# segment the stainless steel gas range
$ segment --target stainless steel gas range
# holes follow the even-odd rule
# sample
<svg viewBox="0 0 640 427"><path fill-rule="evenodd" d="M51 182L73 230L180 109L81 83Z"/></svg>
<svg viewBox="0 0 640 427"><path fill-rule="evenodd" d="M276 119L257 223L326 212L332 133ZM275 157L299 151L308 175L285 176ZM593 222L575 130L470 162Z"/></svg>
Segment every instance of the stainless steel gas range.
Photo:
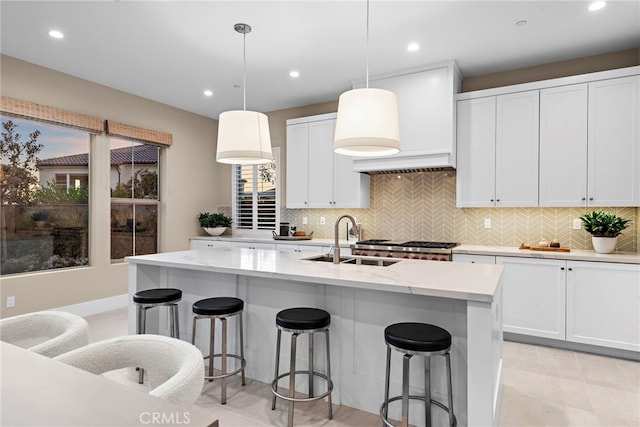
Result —
<svg viewBox="0 0 640 427"><path fill-rule="evenodd" d="M396 258L442 261L451 261L452 248L458 245L457 243L449 242L409 241L397 241L387 240L371 239L357 242L351 246L353 255Z"/></svg>

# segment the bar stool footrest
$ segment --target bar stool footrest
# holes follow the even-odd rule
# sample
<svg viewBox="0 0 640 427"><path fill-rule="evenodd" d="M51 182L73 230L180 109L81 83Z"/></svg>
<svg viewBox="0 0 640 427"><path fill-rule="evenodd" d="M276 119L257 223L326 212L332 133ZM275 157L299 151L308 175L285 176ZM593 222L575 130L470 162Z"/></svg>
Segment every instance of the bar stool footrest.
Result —
<svg viewBox="0 0 640 427"><path fill-rule="evenodd" d="M241 358L239 355L231 354L227 354L227 358L234 358L241 361L241 366L235 370L231 372L224 374L212 376L204 376L204 380L212 380L230 377L240 372L245 368L246 364L246 360ZM222 354L214 354L213 357L222 357ZM208 360L210 357L208 355L203 358Z"/></svg>
<svg viewBox="0 0 640 427"><path fill-rule="evenodd" d="M280 379L290 376L290 372L287 372L278 376L271 384L271 390L274 395L282 399L287 401L300 402L309 402L321 399L327 396L332 392L333 388L333 383L325 374L313 371L314 378L319 377L327 382L327 391L326 391L320 395L308 398L293 398L282 394L276 391L275 387ZM307 371L295 371L293 375L303 374L308 375L310 371L306 370Z"/></svg>
<svg viewBox="0 0 640 427"><path fill-rule="evenodd" d="M384 409L387 408L390 403L395 401L402 400L403 396L401 395L390 398L387 402L385 402L381 405L379 415L385 425L389 427L395 427L387 419L384 415ZM450 412L448 407L441 403L431 398L431 405L434 405L442 409L448 413ZM417 395L409 395L408 397L409 399L418 400L425 402L426 400L425 396ZM457 419L454 413L453 418L453 427L457 426Z"/></svg>

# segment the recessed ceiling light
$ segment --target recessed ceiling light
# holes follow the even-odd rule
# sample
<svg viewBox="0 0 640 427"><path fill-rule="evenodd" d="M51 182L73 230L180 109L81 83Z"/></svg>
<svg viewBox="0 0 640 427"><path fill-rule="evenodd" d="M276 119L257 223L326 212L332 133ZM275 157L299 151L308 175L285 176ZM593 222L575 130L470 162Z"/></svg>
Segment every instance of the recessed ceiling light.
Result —
<svg viewBox="0 0 640 427"><path fill-rule="evenodd" d="M526 20L521 20L519 21L518 21L514 24L518 27L521 27L527 25L528 23L528 21Z"/></svg>
<svg viewBox="0 0 640 427"><path fill-rule="evenodd" d="M606 6L606 2L604 1L595 1L590 4L588 8L590 11L594 11L599 10L605 7Z"/></svg>
<svg viewBox="0 0 640 427"><path fill-rule="evenodd" d="M291 72L290 70L289 76L293 78L296 78L300 76L300 73L298 71L294 70L292 70Z"/></svg>
<svg viewBox="0 0 640 427"><path fill-rule="evenodd" d="M211 97L213 94L214 93L210 90L204 90L203 94L208 97Z"/></svg>
<svg viewBox="0 0 640 427"><path fill-rule="evenodd" d="M410 51L415 51L419 50L419 44L417 43L411 43L407 46L407 50Z"/></svg>
<svg viewBox="0 0 640 427"><path fill-rule="evenodd" d="M61 31L57 30L51 30L47 33L53 38L60 39L64 38L64 34Z"/></svg>

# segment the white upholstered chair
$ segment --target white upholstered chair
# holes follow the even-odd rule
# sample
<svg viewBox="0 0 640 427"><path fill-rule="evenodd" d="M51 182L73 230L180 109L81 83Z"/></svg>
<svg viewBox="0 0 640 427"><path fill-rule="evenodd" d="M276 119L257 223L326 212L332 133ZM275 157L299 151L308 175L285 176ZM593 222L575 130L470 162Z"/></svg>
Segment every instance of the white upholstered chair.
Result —
<svg viewBox="0 0 640 427"><path fill-rule="evenodd" d="M12 317L0 320L0 340L25 348L48 357L53 357L88 344L88 322L80 316L64 312L56 311L40 311Z"/></svg>
<svg viewBox="0 0 640 427"><path fill-rule="evenodd" d="M194 403L201 393L204 381L203 375L204 369L203 355L197 348L188 342L173 338L149 334L123 336L96 342L57 357L54 359L95 374L101 374L118 369L133 367L138 367L142 368L151 375L157 375L165 381L150 391L149 394L166 399L175 403L190 405Z"/></svg>

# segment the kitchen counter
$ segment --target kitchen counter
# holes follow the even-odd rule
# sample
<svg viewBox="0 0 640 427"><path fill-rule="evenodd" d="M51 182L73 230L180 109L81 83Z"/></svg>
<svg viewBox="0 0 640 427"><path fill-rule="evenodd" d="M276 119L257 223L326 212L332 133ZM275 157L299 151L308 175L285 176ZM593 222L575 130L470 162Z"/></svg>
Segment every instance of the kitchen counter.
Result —
<svg viewBox="0 0 640 427"><path fill-rule="evenodd" d="M376 414L383 399L385 362L384 328L394 322L412 321L436 324L450 331L453 337L452 354L454 405L459 425L498 425L502 364L502 287L501 283L502 266L402 260L388 267L329 263L304 260L310 255L263 249L231 248L208 248L178 252L129 257L129 295L140 290L161 287L175 287L183 290L180 312L181 338L191 340L191 304L199 299L217 296L237 296L245 301L245 347L248 377L267 383L272 380L276 332L274 321L276 313L285 308L300 306L318 307L330 311L332 318L331 333L332 374L334 383L333 401ZM434 397L446 403L444 365L438 360L432 364ZM155 310L148 313L147 326L151 332L167 333L166 310ZM392 369L391 394L400 394L401 357L395 353ZM413 369L411 377L412 388L418 392L425 382L420 369ZM417 425L424 424L424 411L416 404L411 416ZM135 305L129 306L129 333L135 333ZM208 330L195 338L200 349L207 349ZM434 424L446 421L446 412L435 409ZM390 410L391 417L399 417L400 404ZM299 354L301 366L306 366L304 351ZM321 340L315 344L321 347L315 354L323 355ZM228 347L235 348L234 333ZM301 380L299 385L302 393L306 384Z"/></svg>
<svg viewBox="0 0 640 427"><path fill-rule="evenodd" d="M640 253L634 252L616 252L609 254L600 254L593 251L583 250L571 250L571 252L538 251L526 250L521 250L516 247L498 246L470 245L463 245L453 248L452 253L457 254L482 255L506 256L536 258L569 260L617 263L640 264Z"/></svg>

